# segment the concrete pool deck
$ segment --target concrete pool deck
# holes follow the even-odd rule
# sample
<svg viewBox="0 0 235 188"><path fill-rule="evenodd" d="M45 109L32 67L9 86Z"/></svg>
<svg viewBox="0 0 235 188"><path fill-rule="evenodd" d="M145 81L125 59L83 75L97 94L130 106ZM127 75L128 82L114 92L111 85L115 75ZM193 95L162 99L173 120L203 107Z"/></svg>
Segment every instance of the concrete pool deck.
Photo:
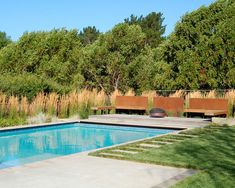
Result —
<svg viewBox="0 0 235 188"><path fill-rule="evenodd" d="M147 164L125 161L110 159L88 156L87 153L81 153L72 155L55 158L28 164L22 166L9 168L0 170L0 187L9 188L63 188L65 187L70 188L111 188L152 188L169 187L179 180L195 173L197 171L182 168L178 168L162 166Z"/></svg>
<svg viewBox="0 0 235 188"><path fill-rule="evenodd" d="M135 115L115 114L108 114L106 115L95 115L89 116L89 118L85 120L81 120L80 122L91 123L100 123L111 124L126 125L130 125L147 127L168 128L178 129L197 128L202 127L209 124L210 120L209 119L195 118L175 117L155 118L150 118L149 116Z"/></svg>

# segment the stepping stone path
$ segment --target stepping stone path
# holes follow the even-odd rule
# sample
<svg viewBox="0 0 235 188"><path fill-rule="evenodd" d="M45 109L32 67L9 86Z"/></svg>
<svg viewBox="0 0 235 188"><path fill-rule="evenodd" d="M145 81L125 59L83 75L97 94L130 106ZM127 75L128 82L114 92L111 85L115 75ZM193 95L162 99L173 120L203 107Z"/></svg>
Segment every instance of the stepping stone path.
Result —
<svg viewBox="0 0 235 188"><path fill-rule="evenodd" d="M129 150L127 149L134 150L139 152L143 151L146 151L148 149L137 147L126 147L125 149Z"/></svg>
<svg viewBox="0 0 235 188"><path fill-rule="evenodd" d="M185 137L190 137L188 138L192 137L190 138L197 137L198 137L198 135L194 135L185 133L180 133L176 135L178 136Z"/></svg>
<svg viewBox="0 0 235 188"><path fill-rule="evenodd" d="M171 143L175 142L182 141L182 138L181 140L173 138L165 138L158 141L164 142L168 142ZM157 140L156 139L156 141L157 141Z"/></svg>
<svg viewBox="0 0 235 188"><path fill-rule="evenodd" d="M119 149L114 149L116 150L112 150L112 152L118 152L130 154L137 154L139 152L135 151L132 151Z"/></svg>
<svg viewBox="0 0 235 188"><path fill-rule="evenodd" d="M168 144L172 144L172 142L162 141L152 140L154 141L150 141L157 144L159 144L157 143L167 145Z"/></svg>
<svg viewBox="0 0 235 188"><path fill-rule="evenodd" d="M103 152L105 153L100 153L99 155L111 157L124 157L124 156L120 154L107 153Z"/></svg>
<svg viewBox="0 0 235 188"><path fill-rule="evenodd" d="M148 144L142 143L144 144L140 144L140 146L144 147L157 148L162 147L160 145Z"/></svg>
<svg viewBox="0 0 235 188"><path fill-rule="evenodd" d="M143 152L149 149L150 148L159 148L164 145L167 145L172 144L175 142L179 142L184 140L187 139L199 137L199 135L195 135L182 132L178 134L173 134L172 137L160 137L160 139L152 140L146 140L146 142L144 142L137 144L123 147L125 148L115 149L114 147L112 151L111 149L109 154L109 151L105 152L99 153L100 156L109 157L119 158L123 158L126 156L123 154L132 154L132 155L140 153L138 152Z"/></svg>

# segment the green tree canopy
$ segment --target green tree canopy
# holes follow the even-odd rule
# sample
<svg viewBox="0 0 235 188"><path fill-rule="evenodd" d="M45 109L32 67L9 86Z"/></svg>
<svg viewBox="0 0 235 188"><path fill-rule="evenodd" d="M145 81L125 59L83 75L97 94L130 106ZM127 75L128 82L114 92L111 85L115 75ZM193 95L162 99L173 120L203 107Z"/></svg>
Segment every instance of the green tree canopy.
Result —
<svg viewBox="0 0 235 188"><path fill-rule="evenodd" d="M81 41L84 46L85 44L85 46L93 43L98 37L100 33L99 30L97 30L95 26L91 27L92 26L89 26L82 29L84 30L80 32L79 35Z"/></svg>
<svg viewBox="0 0 235 188"><path fill-rule="evenodd" d="M152 47L156 47L162 42L164 38L163 35L164 35L166 26L163 25L164 18L162 13L159 13L153 12L144 17L142 14L140 17L139 17L132 15L128 18L124 20L125 22L131 25L136 24L134 25L139 25L142 29L146 36L146 43Z"/></svg>
<svg viewBox="0 0 235 188"><path fill-rule="evenodd" d="M26 33L15 43L9 45L1 51L0 56L0 72L5 73L12 73L17 74L30 73L38 75L45 79L49 79L59 83L59 84L66 85L70 83L77 68L77 64L76 55L81 47L81 45L77 30L73 30L69 31L65 29L56 30L56 29L49 32L34 32Z"/></svg>
<svg viewBox="0 0 235 188"><path fill-rule="evenodd" d="M234 0L220 0L207 7L202 7L195 11L186 14L176 26L174 32L169 37L160 47L159 51L161 59L165 62L170 65L175 74L174 75L175 83L177 89L200 89L231 88L235 88L235 76L234 72L235 66L235 30L234 32L235 24L235 4Z"/></svg>
<svg viewBox="0 0 235 188"><path fill-rule="evenodd" d="M10 36L9 38L5 32L1 32L0 30L0 50L4 47L8 45L8 44L12 42L10 38Z"/></svg>
<svg viewBox="0 0 235 188"><path fill-rule="evenodd" d="M95 43L85 48L81 56L80 71L83 78L83 86L88 87L102 89L108 93L116 89L125 90L128 86L128 79L127 75L128 67L144 47L145 35L141 30L140 26L134 25L129 26L128 24L117 24L111 31L101 35L99 37Z"/></svg>

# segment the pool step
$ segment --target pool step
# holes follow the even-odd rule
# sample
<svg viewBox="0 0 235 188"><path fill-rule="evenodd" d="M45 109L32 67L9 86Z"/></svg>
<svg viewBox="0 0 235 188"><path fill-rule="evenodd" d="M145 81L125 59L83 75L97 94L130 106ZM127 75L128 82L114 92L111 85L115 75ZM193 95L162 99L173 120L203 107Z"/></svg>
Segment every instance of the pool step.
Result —
<svg viewBox="0 0 235 188"><path fill-rule="evenodd" d="M125 157L121 154L111 153L102 152L104 153L100 153L98 154L102 156L113 157L122 157L120 158Z"/></svg>
<svg viewBox="0 0 235 188"><path fill-rule="evenodd" d="M138 145L142 146L140 147L145 147L154 148L158 148L162 146L154 144L149 144L145 143L147 144L143 143Z"/></svg>
<svg viewBox="0 0 235 188"><path fill-rule="evenodd" d="M139 153L136 151L132 151L119 149L114 149L116 150L112 150L112 152L117 152L131 154L135 154Z"/></svg>

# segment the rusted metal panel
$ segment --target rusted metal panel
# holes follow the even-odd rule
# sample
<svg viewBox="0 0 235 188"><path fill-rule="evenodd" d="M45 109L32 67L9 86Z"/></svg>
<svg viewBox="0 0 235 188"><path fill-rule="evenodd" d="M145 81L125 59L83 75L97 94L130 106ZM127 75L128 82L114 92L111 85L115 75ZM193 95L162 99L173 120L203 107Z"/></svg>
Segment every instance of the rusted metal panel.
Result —
<svg viewBox="0 0 235 188"><path fill-rule="evenodd" d="M168 112L173 113L172 115L175 116L179 116L182 112L183 114L184 104L184 100L183 98L171 97L154 97L153 100L153 107L155 108L159 108L163 109Z"/></svg>
<svg viewBox="0 0 235 188"><path fill-rule="evenodd" d="M212 99L206 98L192 98L190 99L189 100L189 108L192 109L196 109L213 110L222 110L227 112L228 108L228 100L226 99L214 99L210 98Z"/></svg>
<svg viewBox="0 0 235 188"><path fill-rule="evenodd" d="M148 97L140 96L118 96L116 97L116 101L115 108L117 109L121 109L138 110L147 110L148 104Z"/></svg>

